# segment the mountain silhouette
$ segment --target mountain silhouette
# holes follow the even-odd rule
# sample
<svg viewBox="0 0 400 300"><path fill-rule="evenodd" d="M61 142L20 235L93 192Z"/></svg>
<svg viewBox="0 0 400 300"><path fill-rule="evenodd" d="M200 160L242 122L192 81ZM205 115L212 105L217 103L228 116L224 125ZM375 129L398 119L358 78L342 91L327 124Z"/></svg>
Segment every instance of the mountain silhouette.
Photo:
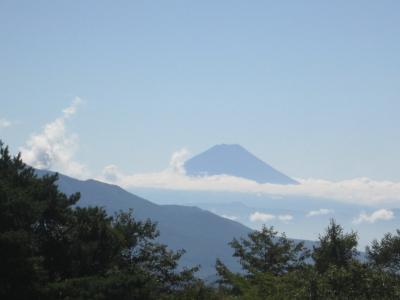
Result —
<svg viewBox="0 0 400 300"><path fill-rule="evenodd" d="M243 178L255 181L259 183L286 184L297 184L297 182L279 171L275 169L255 156L238 144L220 144L222 145L217 145L194 157L185 162L184 166L187 175L192 176L229 175Z"/></svg>

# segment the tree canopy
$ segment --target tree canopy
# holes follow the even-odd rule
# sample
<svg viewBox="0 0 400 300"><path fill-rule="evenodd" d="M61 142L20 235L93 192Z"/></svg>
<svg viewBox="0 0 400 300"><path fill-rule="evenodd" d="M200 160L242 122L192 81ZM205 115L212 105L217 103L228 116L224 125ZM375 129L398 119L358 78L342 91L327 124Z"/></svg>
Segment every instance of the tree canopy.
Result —
<svg viewBox="0 0 400 300"><path fill-rule="evenodd" d="M319 242L313 248L311 255L312 261L305 263L310 254L301 243L296 244L284 235L278 236L276 231L272 228L263 227L260 231L251 232L247 239L234 239L231 243L235 256L239 258L245 273L232 273L221 261L217 261L217 270L220 277L220 292L234 299L379 299L398 299L400 295L400 278L398 270L398 246L399 236L386 235L381 242L374 241L369 253L370 261L362 262L357 255L357 234L353 232L345 233L343 228L332 219L326 231L319 238ZM388 273L385 267L392 271ZM377 267L384 265L383 269Z"/></svg>

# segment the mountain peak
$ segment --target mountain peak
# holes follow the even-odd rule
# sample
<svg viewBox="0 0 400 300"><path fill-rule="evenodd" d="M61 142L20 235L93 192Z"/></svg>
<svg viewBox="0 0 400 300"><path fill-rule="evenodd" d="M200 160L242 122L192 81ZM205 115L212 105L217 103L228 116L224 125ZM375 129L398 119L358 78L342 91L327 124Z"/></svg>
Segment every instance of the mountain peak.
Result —
<svg viewBox="0 0 400 300"><path fill-rule="evenodd" d="M297 182L284 174L275 169L252 154L239 144L220 144L214 146L202 153L186 161L184 166L187 174L191 176L218 175L224 174L243 178L253 180L259 183L292 184L296 184Z"/></svg>
<svg viewBox="0 0 400 300"><path fill-rule="evenodd" d="M237 149L244 150L246 149L239 144L229 144L221 143L223 144L219 144L215 145L209 149L221 148L219 149Z"/></svg>

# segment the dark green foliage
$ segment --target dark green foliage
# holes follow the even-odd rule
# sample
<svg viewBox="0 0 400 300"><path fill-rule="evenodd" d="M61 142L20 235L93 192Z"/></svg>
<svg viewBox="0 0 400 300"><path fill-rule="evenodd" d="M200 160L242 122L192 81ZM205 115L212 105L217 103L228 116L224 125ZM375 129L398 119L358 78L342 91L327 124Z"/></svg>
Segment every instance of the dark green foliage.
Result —
<svg viewBox="0 0 400 300"><path fill-rule="evenodd" d="M400 273L400 230L397 230L395 235L388 233L383 237L381 241L373 240L371 247L367 247L367 253L369 258L373 263L376 266L397 274Z"/></svg>
<svg viewBox="0 0 400 300"><path fill-rule="evenodd" d="M178 262L184 251L173 252L165 246L154 241L158 234L155 224L150 221L141 222L134 219L132 212L120 212L113 217L108 216L103 208L95 207L80 208L72 206L79 200L79 193L68 197L59 191L56 184L57 175L37 177L33 169L24 165L19 155L11 158L8 148L0 146L0 299L157 299L182 295L188 290L196 291L199 282L192 276L196 269L177 271Z"/></svg>
<svg viewBox="0 0 400 300"><path fill-rule="evenodd" d="M10 298L29 298L38 292L37 286L43 281L47 280L50 275L45 269L45 265L53 263L60 247L56 247L52 255L47 256L48 248L53 243L58 245L55 241L62 234L63 226L71 212L70 206L74 204L80 198L77 194L67 197L58 191L54 183L58 177L54 176L46 176L41 179L37 179L32 168L25 167L19 155L15 157L10 156L8 148L0 144L0 264L1 268L0 275L0 298L5 299Z"/></svg>
<svg viewBox="0 0 400 300"><path fill-rule="evenodd" d="M357 254L356 248L358 244L358 238L356 233L354 232L347 234L343 232L343 228L332 219L327 229L325 235L319 237L319 246L315 247L312 256L315 262L317 270L320 272L326 271L329 266L333 265L339 267L346 267L353 261L354 261Z"/></svg>
<svg viewBox="0 0 400 300"><path fill-rule="evenodd" d="M235 238L230 244L234 250L234 256L240 258L240 263L246 272L246 275L236 274L230 271L222 262L218 260L216 265L217 271L221 278L221 282L228 292L239 295L244 299L262 299L282 294L287 288L281 281L287 274L296 270L300 270L306 267L304 261L310 255L304 247L303 243L296 243L288 239L284 234L278 237L278 232L273 229L273 227L268 228L264 226L261 231L255 231L249 234L247 239L236 240Z"/></svg>
<svg viewBox="0 0 400 300"><path fill-rule="evenodd" d="M249 233L249 239L233 240L231 244L235 251L235 256L239 257L240 261L247 273L243 274L237 274L230 271L221 261L217 261L216 269L221 279L220 283L219 294L227 299L348 299L400 299L400 278L398 274L374 267L371 262L362 263L356 259L357 236L354 232L350 233L344 233L343 228L332 220L324 235L320 236L320 243L312 252L313 264L303 264L308 253L303 249L303 244L296 245L284 236L278 237L273 228L264 228L259 232ZM398 266L396 253L398 244L398 236L387 235L381 243L375 242L369 254L375 261L385 262L385 267L392 266L389 270L394 270L394 266Z"/></svg>
<svg viewBox="0 0 400 300"><path fill-rule="evenodd" d="M259 272L268 272L277 275L285 273L292 269L296 268L303 264L304 261L308 254L302 242L296 244L285 236L285 234L278 236L278 232L272 227L268 228L264 226L261 230L252 232L248 235L248 239L242 239L240 240L234 239L230 244L234 251L234 256L240 258L240 262L244 270L251 274L255 274Z"/></svg>

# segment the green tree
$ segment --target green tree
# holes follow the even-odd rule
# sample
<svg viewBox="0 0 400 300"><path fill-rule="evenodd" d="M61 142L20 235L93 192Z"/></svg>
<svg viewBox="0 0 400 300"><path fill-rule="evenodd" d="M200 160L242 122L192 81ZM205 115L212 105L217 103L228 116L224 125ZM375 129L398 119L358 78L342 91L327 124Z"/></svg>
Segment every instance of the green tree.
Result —
<svg viewBox="0 0 400 300"><path fill-rule="evenodd" d="M249 239L234 240L231 244L235 251L234 256L239 257L242 265L247 272L243 274L233 273L221 262L217 261L217 271L221 278L220 295L231 297L235 299L354 299L398 299L400 295L400 284L399 275L376 268L370 264L359 261L356 256L357 236L354 232L348 234L344 233L343 228L332 219L324 235L320 235L319 246L315 246L312 255L316 264L305 264L304 259L307 255L301 244L297 247L283 235L280 239L276 232L271 228L264 227L262 231L249 234Z"/></svg>
<svg viewBox="0 0 400 300"><path fill-rule="evenodd" d="M325 272L330 266L345 267L355 260L358 253L357 250L358 240L357 233L353 232L345 234L343 228L332 219L324 235L320 235L318 246L314 246L312 257L315 262L316 267L319 272Z"/></svg>
<svg viewBox="0 0 400 300"><path fill-rule="evenodd" d="M278 232L272 227L267 227L263 226L261 230L250 232L247 239L242 238L239 240L235 239L229 244L234 250L233 256L239 258L243 269L250 274L254 274L259 272L270 273L277 275L283 274L304 264L304 260L308 257L308 252L305 248L303 242L296 243L292 240L288 239L284 233L278 237Z"/></svg>
<svg viewBox="0 0 400 300"><path fill-rule="evenodd" d="M239 296L243 299L264 299L267 297L273 297L284 294L286 289L282 280L287 274L305 267L305 259L310 255L302 242L297 243L287 238L285 234L278 236L278 232L272 227L268 228L264 226L261 230L250 232L247 239L241 238L240 240L234 239L230 244L234 251L233 256L238 258L246 274L236 274L232 272L219 260L217 260L216 269L221 279L222 289L226 289L227 293Z"/></svg>
<svg viewBox="0 0 400 300"><path fill-rule="evenodd" d="M53 261L58 249L53 249L48 256L42 250L45 244L51 242L55 236L59 234L70 212L70 207L77 202L79 195L75 194L68 197L59 192L55 184L57 176L45 176L37 179L33 169L26 166L22 161L20 155L13 157L9 154L9 149L0 142L0 267L0 299L22 299L33 298L37 293L37 286L47 280L49 273L45 268L45 260Z"/></svg>
<svg viewBox="0 0 400 300"><path fill-rule="evenodd" d="M369 259L375 266L382 268L389 271L393 273L400 273L400 230L397 230L395 235L389 233L385 234L383 238L379 241L375 240L372 243L371 247L367 247L366 251Z"/></svg>

